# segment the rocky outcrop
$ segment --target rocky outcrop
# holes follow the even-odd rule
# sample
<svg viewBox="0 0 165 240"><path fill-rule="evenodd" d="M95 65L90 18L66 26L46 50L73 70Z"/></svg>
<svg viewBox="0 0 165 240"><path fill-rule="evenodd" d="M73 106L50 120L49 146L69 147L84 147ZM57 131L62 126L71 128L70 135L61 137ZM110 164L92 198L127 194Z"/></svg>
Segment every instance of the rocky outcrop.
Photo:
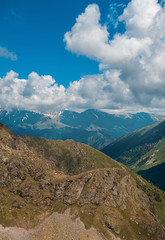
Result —
<svg viewBox="0 0 165 240"><path fill-rule="evenodd" d="M30 137L19 137L14 134L5 126L1 125L0 129L0 223L4 226L16 226L26 228L33 228L39 224L46 217L54 212L58 213L67 218L66 210L69 209L69 216L72 216L73 220L72 224L76 224L77 218L85 226L83 234L89 234L85 229L89 229L89 233L92 228L97 229L91 234L96 234L96 239L122 239L133 240L165 239L165 230L159 219L156 217L153 202L142 190L138 189L134 179L126 169L109 158L104 158L104 154L99 155L99 152L85 146L71 141L54 143L53 141L32 138L30 143ZM74 148L76 152L76 145L78 153L72 153L67 156L73 156L72 160L77 162L79 157L79 165L75 166L75 172L90 165L92 170L87 171L71 176L64 174L61 170L55 163L60 161L64 162L64 152ZM102 166L111 166L111 168L96 169L92 169L98 165L94 160L99 158L100 164L103 160ZM61 164L67 172L67 164ZM53 237L51 234L50 239L59 239L61 237ZM5 234L5 229L0 229L1 233ZM34 238L27 238L39 240L39 235ZM66 221L62 221L67 230ZM75 235L71 239L78 239ZM86 239L80 236L80 240ZM88 161L85 166L85 159ZM59 149L56 153L54 149ZM47 151L49 156L45 156ZM64 235L61 239L65 239Z"/></svg>

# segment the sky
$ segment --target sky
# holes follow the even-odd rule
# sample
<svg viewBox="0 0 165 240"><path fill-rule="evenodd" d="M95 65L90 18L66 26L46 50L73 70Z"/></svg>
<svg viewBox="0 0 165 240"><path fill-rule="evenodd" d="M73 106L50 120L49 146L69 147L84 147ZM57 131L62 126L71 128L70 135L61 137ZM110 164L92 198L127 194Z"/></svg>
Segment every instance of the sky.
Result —
<svg viewBox="0 0 165 240"><path fill-rule="evenodd" d="M164 1L150 0L93 0L63 0L59 1L53 0L0 0L0 108L10 110L14 108L50 113L63 110L81 111L86 109L93 108L111 112L137 112L142 111L149 112L164 113L165 107L165 10Z"/></svg>

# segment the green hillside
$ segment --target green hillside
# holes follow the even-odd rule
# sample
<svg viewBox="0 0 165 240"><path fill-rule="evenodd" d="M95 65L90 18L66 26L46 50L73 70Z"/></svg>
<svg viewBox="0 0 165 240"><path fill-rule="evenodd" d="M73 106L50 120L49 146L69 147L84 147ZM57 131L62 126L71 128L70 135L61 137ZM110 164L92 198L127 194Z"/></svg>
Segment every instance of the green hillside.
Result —
<svg viewBox="0 0 165 240"><path fill-rule="evenodd" d="M109 156L124 164L130 168L134 171L139 173L145 178L155 184L162 189L165 190L165 185L163 176L165 176L165 164L164 166L165 160L165 121L144 128L122 137L118 139L103 149L102 151Z"/></svg>

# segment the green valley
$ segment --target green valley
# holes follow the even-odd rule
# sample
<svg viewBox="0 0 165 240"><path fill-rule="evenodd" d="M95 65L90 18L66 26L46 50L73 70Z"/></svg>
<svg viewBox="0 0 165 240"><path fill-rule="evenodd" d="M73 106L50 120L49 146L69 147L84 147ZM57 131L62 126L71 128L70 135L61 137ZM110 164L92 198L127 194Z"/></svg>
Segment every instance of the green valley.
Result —
<svg viewBox="0 0 165 240"><path fill-rule="evenodd" d="M145 178L155 184L162 189L165 190L165 184L164 180L165 172L165 121L149 126L129 134L122 137L118 139L103 149L102 151L108 155L112 157L118 161L124 164L134 171L140 174Z"/></svg>

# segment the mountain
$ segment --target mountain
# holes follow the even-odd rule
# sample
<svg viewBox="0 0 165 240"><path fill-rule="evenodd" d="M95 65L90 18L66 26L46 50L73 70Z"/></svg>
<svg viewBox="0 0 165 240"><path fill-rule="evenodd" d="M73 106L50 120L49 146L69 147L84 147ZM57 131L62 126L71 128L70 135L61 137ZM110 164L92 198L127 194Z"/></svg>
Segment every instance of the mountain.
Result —
<svg viewBox="0 0 165 240"><path fill-rule="evenodd" d="M165 210L164 212L165 193L152 185L119 163L100 152L84 144L69 140L64 141L60 140L50 140L28 136L19 136L13 133L6 125L0 124L0 234L0 239L7 240L14 240L18 239L25 240L36 240L45 239L64 240L71 239L75 240L79 239L84 240L118 240L122 239L133 240L161 240L165 238L165 229L163 224L160 219L165 223Z"/></svg>
<svg viewBox="0 0 165 240"><path fill-rule="evenodd" d="M49 139L59 139L63 140L70 139L87 144L97 149L100 149L111 143L115 139L123 135L152 124L157 122L159 120L163 117L144 113L131 114L119 115L109 114L104 112L92 109L90 109L80 113L69 111L65 111L60 113L56 113L52 115L46 115L34 112L14 110L10 111L10 112L3 110L0 111L0 121L3 123L8 125L16 134L21 135L25 134L34 136L39 137L43 137Z"/></svg>
<svg viewBox="0 0 165 240"><path fill-rule="evenodd" d="M124 164L130 168L134 171L138 173L148 180L162 189L165 190L165 177L164 179L165 173L165 121L149 126L129 134L122 137L116 140L102 150L106 154L112 157L118 161Z"/></svg>

